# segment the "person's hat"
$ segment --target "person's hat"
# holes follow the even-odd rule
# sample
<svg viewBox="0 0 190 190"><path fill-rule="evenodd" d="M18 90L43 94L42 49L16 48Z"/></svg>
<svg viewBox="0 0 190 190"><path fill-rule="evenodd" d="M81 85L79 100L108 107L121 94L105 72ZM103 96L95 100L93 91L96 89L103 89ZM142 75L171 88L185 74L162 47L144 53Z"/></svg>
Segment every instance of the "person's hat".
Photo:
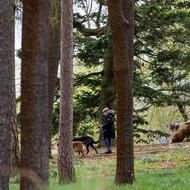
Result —
<svg viewBox="0 0 190 190"><path fill-rule="evenodd" d="M109 111L109 108L107 107L106 106L103 110L103 112L105 112Z"/></svg>

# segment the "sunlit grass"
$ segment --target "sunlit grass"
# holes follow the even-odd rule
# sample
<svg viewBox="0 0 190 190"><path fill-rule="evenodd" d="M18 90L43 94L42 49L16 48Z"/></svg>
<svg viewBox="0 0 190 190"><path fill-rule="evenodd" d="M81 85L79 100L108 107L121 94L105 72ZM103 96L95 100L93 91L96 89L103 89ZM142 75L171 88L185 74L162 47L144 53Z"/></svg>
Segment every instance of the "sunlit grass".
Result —
<svg viewBox="0 0 190 190"><path fill-rule="evenodd" d="M119 187L114 184L114 177L95 177L87 179L84 178L74 183L66 185L61 185L63 186L53 183L51 183L50 188L50 190L59 190L63 189L72 190L76 189L77 190L83 190L87 189L94 190L143 190L174 190L172 189L179 190L189 190L190 184L190 179L189 181L190 173L190 169L185 169L180 168L182 169L159 170L154 172L147 172L139 174L136 175L136 180L132 186L130 185L125 185L119 186Z"/></svg>
<svg viewBox="0 0 190 190"><path fill-rule="evenodd" d="M139 190L170 190L168 189L177 190L190 190L190 168L187 167L190 166L190 148L180 147L175 151L171 152L167 152L156 154L140 154L135 156L135 172L136 180L132 186L128 185L121 186L119 187L114 185L114 179L116 167L116 159L113 157L97 157L89 159L83 159L75 158L74 162L77 182L66 185L59 185L58 182L57 164L50 164L50 190L57 190L61 189L74 190L83 190L87 189L94 190L132 190L130 189ZM19 190L19 176L12 174L10 182L10 190Z"/></svg>

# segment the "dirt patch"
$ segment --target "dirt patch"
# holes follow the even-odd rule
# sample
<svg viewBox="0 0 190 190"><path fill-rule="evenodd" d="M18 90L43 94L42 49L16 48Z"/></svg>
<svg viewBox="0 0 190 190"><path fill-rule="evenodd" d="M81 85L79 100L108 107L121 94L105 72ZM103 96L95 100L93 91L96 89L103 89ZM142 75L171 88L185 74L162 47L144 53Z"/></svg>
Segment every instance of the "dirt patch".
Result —
<svg viewBox="0 0 190 190"><path fill-rule="evenodd" d="M158 144L148 145L139 145L134 147L134 153L135 155L144 154L157 154L161 153L166 152L176 151L176 149L184 148L186 147L190 147L190 142L183 142L181 143L176 143L165 145ZM91 151L90 149L90 153L85 157L91 159L89 158L106 157L116 157L116 147L112 148L112 154L104 154L105 150L106 152L105 148L99 148L97 149L99 153L100 154L95 154L92 149Z"/></svg>
<svg viewBox="0 0 190 190"><path fill-rule="evenodd" d="M171 152L181 148L190 147L190 142L183 142L179 143L174 143L166 145L157 144L147 145L139 145L134 147L134 153L135 155L146 154L157 154L167 152ZM107 154L103 153L107 150L104 148L97 148L98 153L97 155L93 149L90 149L90 151L88 155L85 155L85 158L80 158L78 155L78 153L75 153L74 159L85 159L87 160L99 158L103 158L116 159L116 149L114 146L112 149L112 154ZM170 163L170 164L164 162L162 166L159 167L163 168L174 167L175 164L174 163ZM57 159L54 158L49 161L52 163L57 163ZM164 165L165 163L166 165L166 166Z"/></svg>

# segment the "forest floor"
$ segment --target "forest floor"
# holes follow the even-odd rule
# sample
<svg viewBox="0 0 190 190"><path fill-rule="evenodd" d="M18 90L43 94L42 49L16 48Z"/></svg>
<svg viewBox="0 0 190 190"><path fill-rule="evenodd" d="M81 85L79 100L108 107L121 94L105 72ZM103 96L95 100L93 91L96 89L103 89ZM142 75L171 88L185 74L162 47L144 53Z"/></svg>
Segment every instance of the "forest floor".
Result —
<svg viewBox="0 0 190 190"><path fill-rule="evenodd" d="M134 146L134 164L135 176L136 180L133 186L123 186L121 190L174 190L189 190L190 184L190 142L183 142L179 143L164 145L158 144ZM57 155L57 146L52 148L53 155L53 159L50 159L49 175L50 183L50 190L59 190L64 189L71 190L75 189L80 190L88 189L95 190L120 190L121 188L114 185L114 177L116 173L116 167L117 163L116 158L116 148L112 148L113 154L104 154L106 148L97 148L99 154L96 154L94 150L90 148L89 154L82 158L77 155L79 154L75 152L74 157L74 165L77 182L72 184L69 184L63 187L59 185L58 180ZM14 175L13 173L10 178L10 190L19 190L19 183L20 179L18 174Z"/></svg>
<svg viewBox="0 0 190 190"><path fill-rule="evenodd" d="M166 169L175 168L181 166L185 164L185 167L190 167L190 142L182 142L180 143L175 143L163 145L159 144L145 145L140 145L134 146L134 150L135 160L136 163L141 162L141 166L143 161L147 167L147 169ZM104 148L97 148L97 150L99 154L96 154L94 150L90 148L90 151L88 155L85 155L85 159L78 156L78 153L75 153L74 158L74 160L80 160L87 161L91 163L96 165L97 160L102 159L107 160L107 162L114 162L116 159L116 149L114 146L112 149L112 154L105 154L106 149ZM141 167L143 168L141 169L137 167L136 166L137 172L144 172L145 168ZM49 161L55 164L56 164L58 159L54 158ZM148 165L152 165L149 168Z"/></svg>

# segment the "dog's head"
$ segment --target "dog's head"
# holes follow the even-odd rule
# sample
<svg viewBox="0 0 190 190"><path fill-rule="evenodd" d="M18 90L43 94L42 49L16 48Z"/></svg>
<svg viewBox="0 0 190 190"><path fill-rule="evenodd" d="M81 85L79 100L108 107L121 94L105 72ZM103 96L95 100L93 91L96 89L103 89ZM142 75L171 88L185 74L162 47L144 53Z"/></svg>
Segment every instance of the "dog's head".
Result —
<svg viewBox="0 0 190 190"><path fill-rule="evenodd" d="M180 126L180 123L171 123L170 125L170 129L174 132L178 130Z"/></svg>

